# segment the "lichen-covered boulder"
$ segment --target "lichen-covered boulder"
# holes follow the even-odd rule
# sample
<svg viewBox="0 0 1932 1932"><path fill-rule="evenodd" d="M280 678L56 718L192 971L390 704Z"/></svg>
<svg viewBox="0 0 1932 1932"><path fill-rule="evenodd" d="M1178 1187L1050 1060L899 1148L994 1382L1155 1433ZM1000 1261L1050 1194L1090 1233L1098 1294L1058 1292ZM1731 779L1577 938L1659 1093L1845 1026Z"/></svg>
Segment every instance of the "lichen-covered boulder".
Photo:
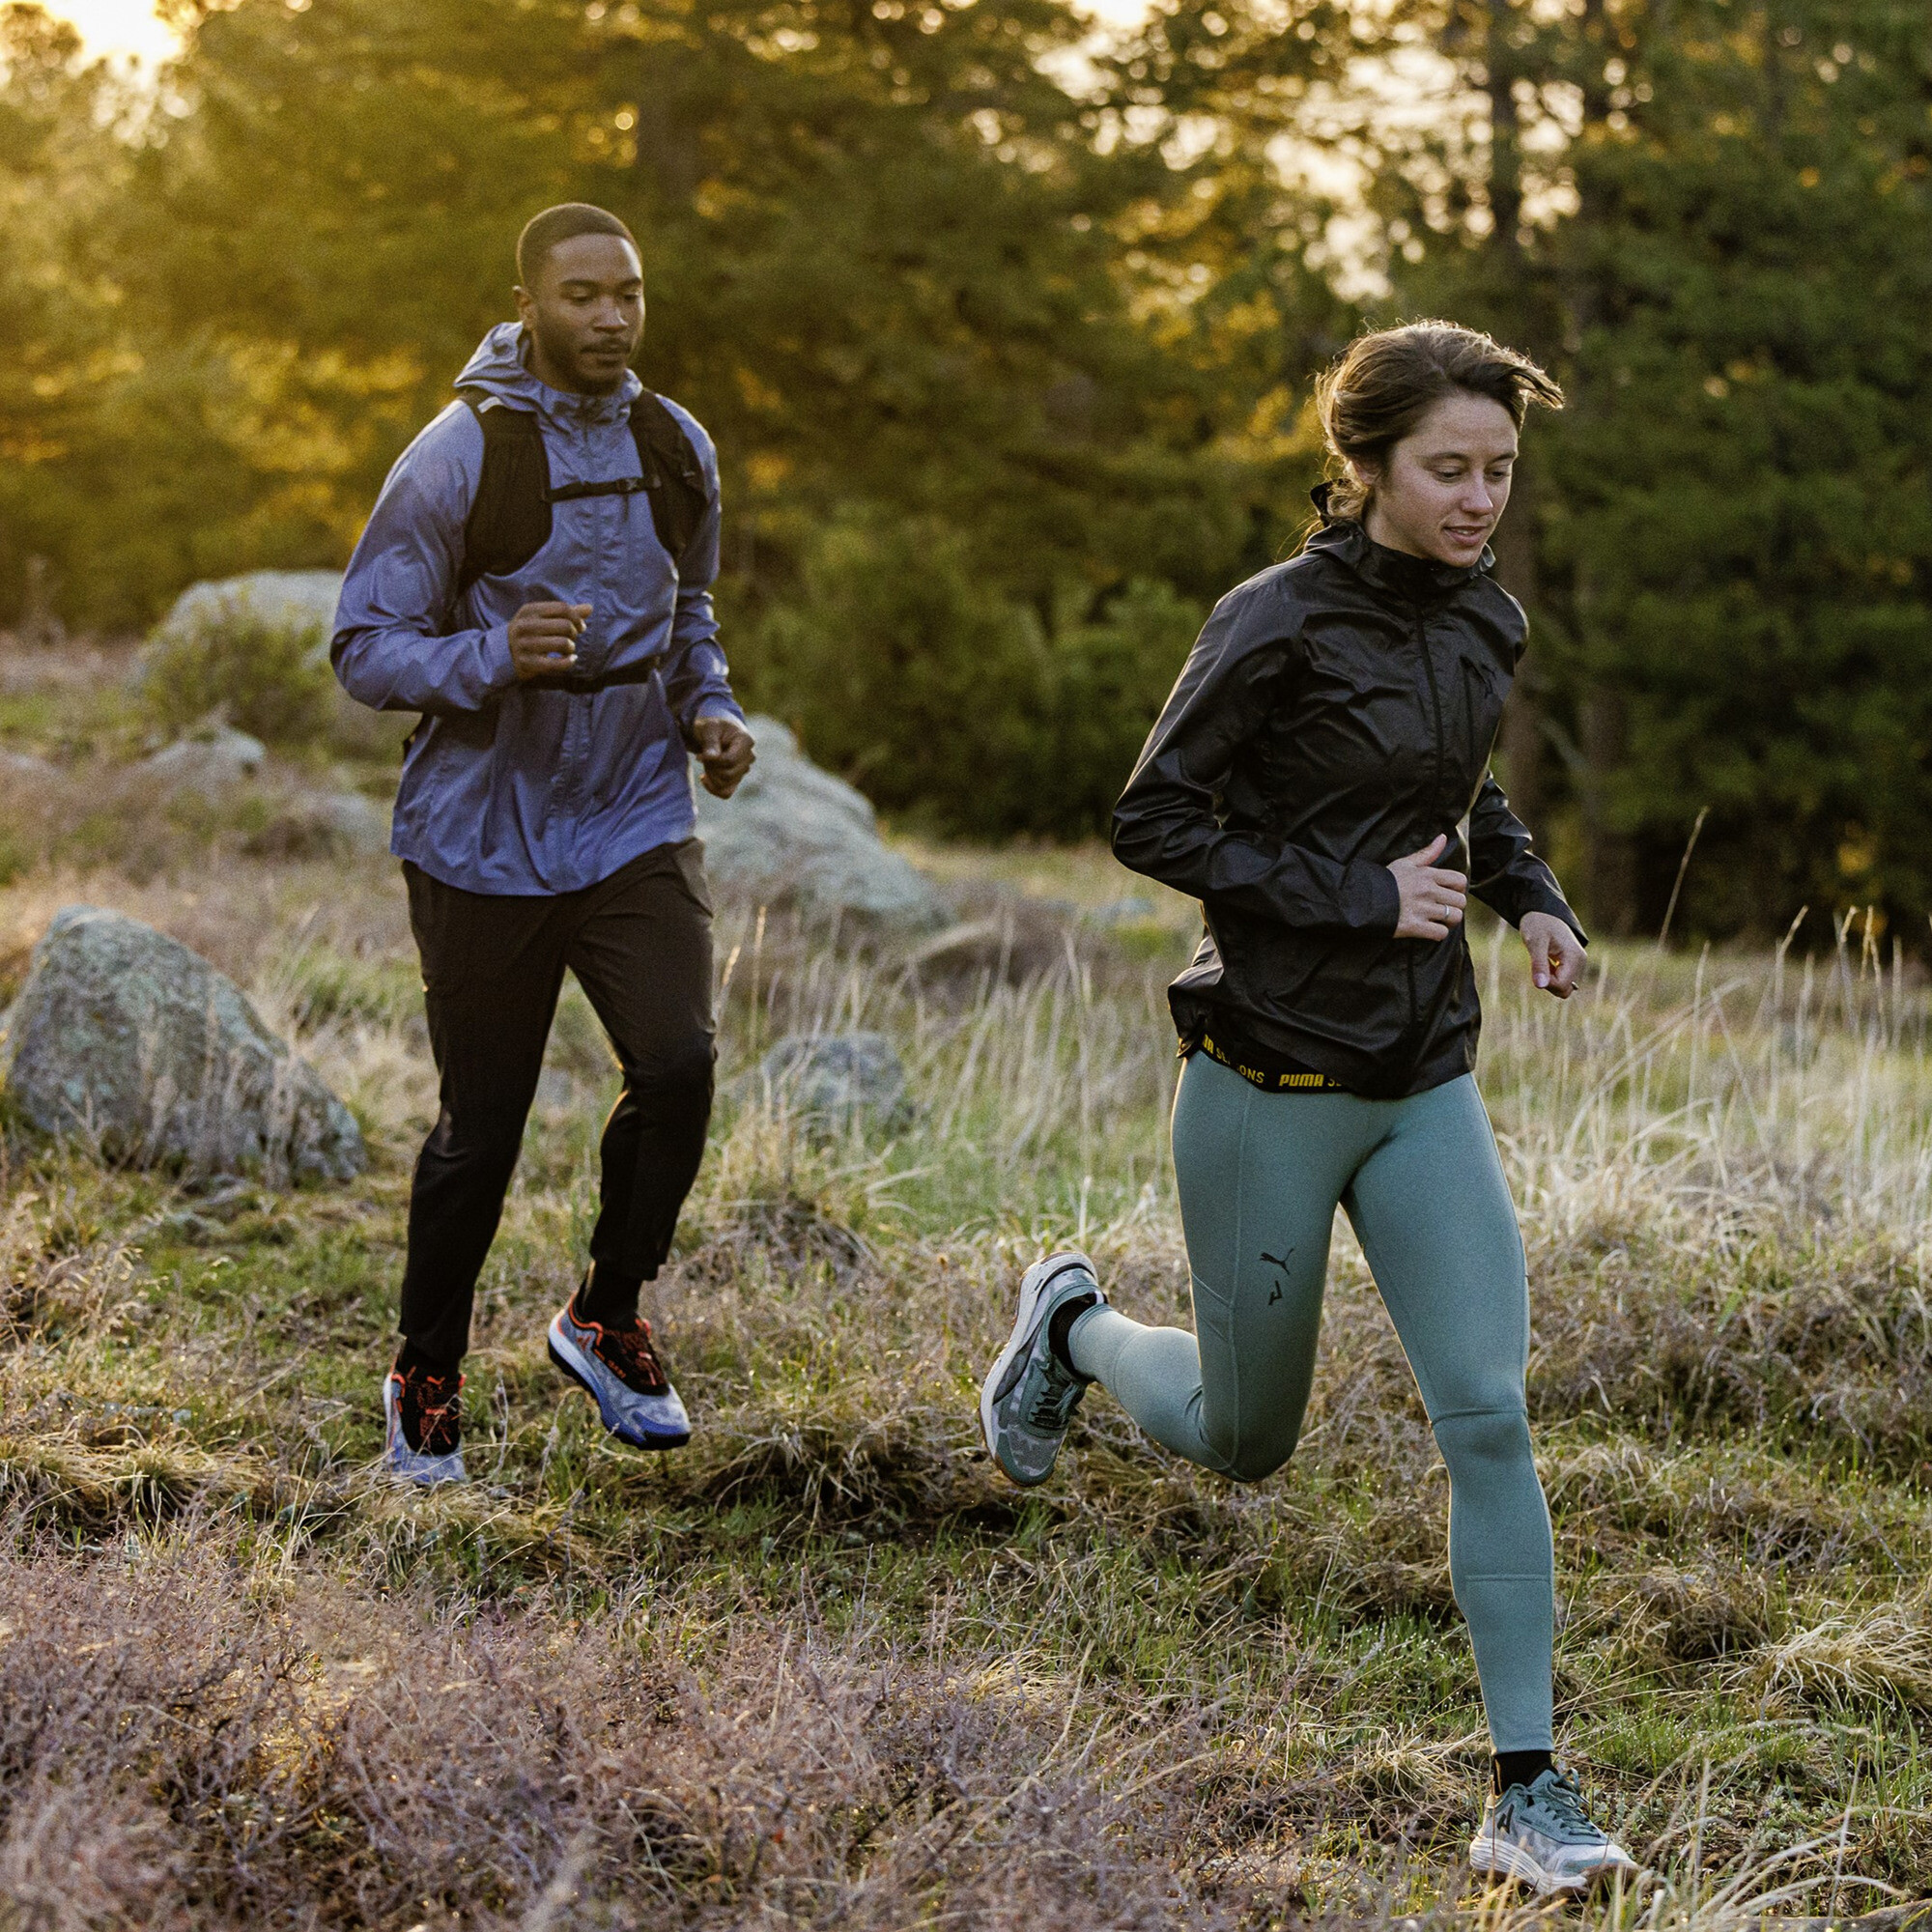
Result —
<svg viewBox="0 0 1932 1932"><path fill-rule="evenodd" d="M343 582L342 573L327 571L262 571L221 580L199 582L183 591L157 628L157 635L220 618L243 607L255 617L279 625L316 629L325 642L333 629L335 611Z"/></svg>
<svg viewBox="0 0 1932 1932"><path fill-rule="evenodd" d="M268 1029L241 989L191 950L133 919L103 909L75 904L60 911L34 951L25 980L0 1036L0 1067L12 1104L41 1131L89 1139L109 1158L141 1165L174 1165L197 1174L255 1173L270 1180L347 1180L366 1166L366 1151L355 1118L312 1070Z"/></svg>
<svg viewBox="0 0 1932 1932"><path fill-rule="evenodd" d="M879 838L873 808L859 790L816 766L800 749L792 732L777 720L758 716L747 722L756 741L756 763L731 799L720 800L697 788L697 817L709 877L724 894L772 905L792 904L815 919L847 918L857 926L896 933L929 932L951 923L948 905L928 880Z"/></svg>

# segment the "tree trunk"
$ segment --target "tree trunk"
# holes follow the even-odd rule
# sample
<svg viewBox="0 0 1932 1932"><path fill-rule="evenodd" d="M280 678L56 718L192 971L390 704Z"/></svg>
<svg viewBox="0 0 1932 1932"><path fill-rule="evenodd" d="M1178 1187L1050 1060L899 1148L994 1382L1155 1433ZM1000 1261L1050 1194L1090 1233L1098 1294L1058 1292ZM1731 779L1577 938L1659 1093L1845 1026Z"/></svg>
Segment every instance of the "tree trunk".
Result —
<svg viewBox="0 0 1932 1932"><path fill-rule="evenodd" d="M23 642L43 647L58 647L66 642L66 631L54 604L56 582L51 566L45 557L38 554L27 557L23 608L18 633Z"/></svg>
<svg viewBox="0 0 1932 1932"><path fill-rule="evenodd" d="M1607 685L1594 681L1586 687L1579 707L1583 820L1589 919L1606 936L1628 936L1634 930L1637 919L1635 852L1632 840L1612 825L1609 808L1609 782L1624 759L1626 722L1622 696Z"/></svg>
<svg viewBox="0 0 1932 1932"><path fill-rule="evenodd" d="M1507 257L1519 255L1522 201L1520 116L1513 90L1519 63L1508 37L1513 14L1511 0L1489 0L1485 58L1491 146L1489 199L1493 224L1492 244Z"/></svg>
<svg viewBox="0 0 1932 1932"><path fill-rule="evenodd" d="M1495 291L1506 298L1522 288L1526 267L1520 234L1522 194L1520 115L1513 89L1520 63L1509 40L1513 17L1512 0L1487 0L1485 30L1485 82L1490 127L1489 202L1494 225L1488 243ZM1544 726L1534 668L1526 663L1513 689L1504 715L1498 745L1505 785L1515 811L1536 833L1548 796L1544 779ZM1509 507L1493 537L1497 579L1533 615L1540 601L1536 502L1532 475L1519 468Z"/></svg>

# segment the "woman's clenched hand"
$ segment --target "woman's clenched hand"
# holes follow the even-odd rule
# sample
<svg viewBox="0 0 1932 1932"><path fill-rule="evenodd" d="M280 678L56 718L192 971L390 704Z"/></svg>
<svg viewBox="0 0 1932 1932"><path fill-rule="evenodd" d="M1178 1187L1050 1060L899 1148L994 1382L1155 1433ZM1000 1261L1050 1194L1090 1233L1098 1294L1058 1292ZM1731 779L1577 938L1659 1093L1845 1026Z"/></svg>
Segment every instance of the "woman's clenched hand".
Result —
<svg viewBox="0 0 1932 1932"><path fill-rule="evenodd" d="M1521 919L1520 930L1529 954L1533 984L1560 999L1568 999L1580 978L1584 961L1584 948L1570 926L1561 920L1545 913L1528 913Z"/></svg>
<svg viewBox="0 0 1932 1932"><path fill-rule="evenodd" d="M1387 868L1396 879L1400 899L1400 915L1395 937L1441 941L1463 923L1466 901L1467 879L1463 873L1434 865L1448 843L1446 835L1438 835L1429 845L1392 863Z"/></svg>

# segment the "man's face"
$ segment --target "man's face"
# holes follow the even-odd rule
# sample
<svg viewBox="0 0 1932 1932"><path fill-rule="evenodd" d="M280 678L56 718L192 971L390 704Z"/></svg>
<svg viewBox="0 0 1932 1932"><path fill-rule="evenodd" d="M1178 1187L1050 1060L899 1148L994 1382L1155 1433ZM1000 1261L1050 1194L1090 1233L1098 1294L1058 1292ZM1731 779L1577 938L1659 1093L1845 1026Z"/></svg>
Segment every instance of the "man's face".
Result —
<svg viewBox="0 0 1932 1932"><path fill-rule="evenodd" d="M553 387L579 393L607 394L616 389L642 338L645 309L639 257L631 242L619 236L593 233L572 237L552 246L536 271L533 287L516 289L519 316L533 339L533 373Z"/></svg>

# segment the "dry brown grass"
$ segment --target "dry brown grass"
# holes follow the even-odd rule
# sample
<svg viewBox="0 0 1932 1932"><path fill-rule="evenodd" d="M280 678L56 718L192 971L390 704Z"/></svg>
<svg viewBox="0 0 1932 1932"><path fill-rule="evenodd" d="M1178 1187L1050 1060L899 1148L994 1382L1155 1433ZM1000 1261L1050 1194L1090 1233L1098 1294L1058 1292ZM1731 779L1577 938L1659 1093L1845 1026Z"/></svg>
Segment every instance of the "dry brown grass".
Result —
<svg viewBox="0 0 1932 1932"><path fill-rule="evenodd" d="M835 1636L815 1617L808 1576L783 1621L746 1604L721 1615L657 1616L620 1601L590 1622L539 1599L513 1608L441 1609L413 1595L373 1602L308 1578L248 1573L188 1534L128 1555L74 1556L15 1532L0 1578L0 1884L21 1923L49 1925L790 1925L903 1926L915 1918L988 1928L1233 1923L1229 1910L1184 1877L1190 1805L1164 1760L1179 1738L1135 1736L1067 1678L1038 1674L955 1632L938 1604L913 1655L860 1614Z"/></svg>

